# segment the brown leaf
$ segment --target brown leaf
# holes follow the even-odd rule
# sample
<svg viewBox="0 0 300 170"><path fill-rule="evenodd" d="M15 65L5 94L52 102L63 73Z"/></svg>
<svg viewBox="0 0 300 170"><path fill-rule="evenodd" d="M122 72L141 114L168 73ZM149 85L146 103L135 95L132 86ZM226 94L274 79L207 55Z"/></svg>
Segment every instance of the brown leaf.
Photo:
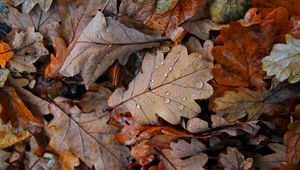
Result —
<svg viewBox="0 0 300 170"><path fill-rule="evenodd" d="M239 152L236 148L228 147L227 148L227 154L222 153L218 156L220 157L219 162L221 163L225 170L230 170L234 169L245 170L251 169L253 165L253 159L251 158L247 158L245 159L244 155Z"/></svg>
<svg viewBox="0 0 300 170"><path fill-rule="evenodd" d="M255 159L255 166L263 170L268 170L270 169L279 167L281 163L285 163L287 162L286 151L286 146L279 144L275 143L272 143L268 144L268 147L274 151L275 151L275 153L266 155L263 156L258 154Z"/></svg>
<svg viewBox="0 0 300 170"><path fill-rule="evenodd" d="M144 72L138 74L135 79L131 82L127 91L125 92L120 88L116 90L110 98L108 103L111 108L116 109L124 107L134 116L137 121L145 123L157 123L157 118L156 114L172 124L179 124L181 117L192 118L196 116L201 110L199 106L195 103L194 99L206 99L212 95L213 91L212 87L206 82L212 78L210 71L211 64L203 60L198 52L188 55L187 50L184 46L179 45L172 48L164 60L164 54L158 51L156 55L149 53L145 55L142 67Z"/></svg>
<svg viewBox="0 0 300 170"><path fill-rule="evenodd" d="M78 39L74 48L66 60L60 71L64 76L73 76L80 73L86 86L89 87L103 72L107 70L110 65L118 58L121 64L125 64L127 61L130 54L141 49L155 46L159 44L158 42L161 38L158 36L155 37L146 35L136 30L129 28L110 17L105 18L102 13L98 12L97 14L85 29Z"/></svg>
<svg viewBox="0 0 300 170"><path fill-rule="evenodd" d="M4 169L2 170L6 169L9 165L9 164L5 162L9 157L10 157L11 153L0 149L0 169Z"/></svg>
<svg viewBox="0 0 300 170"><path fill-rule="evenodd" d="M124 146L120 146L112 140L117 129L106 123L110 115L102 112L106 104L108 97L111 93L107 88L100 88L97 93L88 93L82 100L87 100L84 98L94 98L95 104L91 105L88 103L81 105L82 110L73 102L71 100L60 97L56 98L53 103L49 104L50 111L54 116L54 118L46 127L50 134L50 139L49 146L57 152L73 153L74 154L90 167L94 166L96 170L105 169L123 169L127 163L126 158L128 154L128 149ZM88 108L88 112L83 112L87 110Z"/></svg>
<svg viewBox="0 0 300 170"><path fill-rule="evenodd" d="M4 85L7 79L9 74L9 70L7 69L0 69L0 87L1 89Z"/></svg>
<svg viewBox="0 0 300 170"><path fill-rule="evenodd" d="M36 32L35 32L33 27L29 27L25 30L27 31L16 32L13 41L11 42L11 46L17 51L15 55L9 62L10 66L14 68L16 70L20 72L25 72L29 73L36 72L36 67L32 64L37 61L41 56L46 55L50 52L44 47L43 41L43 37L40 33Z"/></svg>
<svg viewBox="0 0 300 170"><path fill-rule="evenodd" d="M50 10L49 9L51 5L53 0L11 0L11 2L12 2L14 6L20 6L18 5L22 4L22 10L24 13L28 13L33 9L34 5L35 7L38 3L39 5L42 9L44 11Z"/></svg>
<svg viewBox="0 0 300 170"><path fill-rule="evenodd" d="M250 86L255 87L262 87L267 84L262 80L264 73L261 69L261 59L269 53L276 37L276 31L270 23L264 26L256 24L246 27L241 26L238 22L232 22L229 28L225 28L221 29L221 35L223 39L224 45L215 46L212 50L212 54L217 62L213 70L213 74L218 84L228 86L246 87Z"/></svg>
<svg viewBox="0 0 300 170"><path fill-rule="evenodd" d="M9 45L10 44L8 44L4 42L0 41L0 66L1 68L5 68L6 62L10 60L14 55L14 53L11 49Z"/></svg>
<svg viewBox="0 0 300 170"><path fill-rule="evenodd" d="M209 35L210 35L209 31L211 30L211 26L212 22L210 19L202 19L204 20L199 20L188 22L187 22L181 26L187 31L187 32L194 35L200 39L205 40L209 39Z"/></svg>
<svg viewBox="0 0 300 170"><path fill-rule="evenodd" d="M193 17L200 9L205 7L207 1L205 0L173 0L171 1L157 1L156 8L154 14L147 18L144 22L146 25L155 29L164 30L164 33L165 31L167 37L169 37L176 42L179 42L183 35L184 31L180 26L183 23L187 20Z"/></svg>
<svg viewBox="0 0 300 170"><path fill-rule="evenodd" d="M214 60L213 55L212 57L211 51L213 47L213 42L211 40L207 40L201 45L200 41L194 37L190 37L186 43L185 44L185 45L190 53L197 52L199 52L205 60L213 62Z"/></svg>
<svg viewBox="0 0 300 170"><path fill-rule="evenodd" d="M177 143L173 142L171 142L170 146L174 155L179 158L184 158L195 155L201 153L204 149L205 151L206 147L203 143L196 139L192 139L191 142L192 143L189 143L185 141L180 139Z"/></svg>
<svg viewBox="0 0 300 170"><path fill-rule="evenodd" d="M155 5L156 1L154 0L122 0L122 1L119 8L119 13L122 15L130 16L129 17L139 21L143 21L149 16L153 14L155 10Z"/></svg>
<svg viewBox="0 0 300 170"><path fill-rule="evenodd" d="M259 7L268 7L266 8L275 7L279 7L281 6L286 8L290 11L289 12L299 15L300 15L300 1L296 0L283 1L281 0L252 0L252 6Z"/></svg>

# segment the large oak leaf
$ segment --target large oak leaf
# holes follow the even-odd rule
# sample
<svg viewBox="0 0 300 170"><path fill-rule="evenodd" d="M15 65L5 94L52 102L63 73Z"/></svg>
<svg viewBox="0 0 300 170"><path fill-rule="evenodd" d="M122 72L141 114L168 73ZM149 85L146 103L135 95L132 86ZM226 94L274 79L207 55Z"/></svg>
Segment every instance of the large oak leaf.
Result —
<svg viewBox="0 0 300 170"><path fill-rule="evenodd" d="M117 130L116 127L107 124L110 114L102 112L106 104L108 98L111 93L107 88L100 88L98 92L89 92L78 102L67 99L66 98L58 97L49 105L50 111L54 116L54 118L46 127L50 134L50 141L49 146L57 152L63 152L72 153L77 156L90 167L94 166L96 170L109 169L125 169L125 165L127 164L126 157L128 154L128 149L124 146L119 145L114 142L114 135ZM78 108L79 106L83 109L82 110Z"/></svg>
<svg viewBox="0 0 300 170"><path fill-rule="evenodd" d="M164 60L164 54L158 51L156 55L149 53L145 56L142 66L143 72L138 74L134 80L129 84L129 88L126 92L121 88L116 90L109 100L109 104L113 109L117 109L119 107L125 107L139 121L145 123L157 123L157 118L156 114L172 124L179 124L181 117L192 118L198 115L201 109L194 100L199 99L207 99L212 95L213 91L212 87L206 82L212 78L210 71L213 63L209 63L202 59L200 53L193 53L188 55L186 47L180 45L172 48Z"/></svg>
<svg viewBox="0 0 300 170"><path fill-rule="evenodd" d="M66 60L60 71L60 73L66 76L73 76L80 73L83 79L86 86L88 87L93 84L96 79L118 58L122 65L127 61L129 55L134 52L140 50L144 48L149 48L158 45L161 37L157 36L149 36L142 33L136 30L129 28L110 17L105 18L101 12L98 12L92 21L87 25L85 29L82 33L77 41L75 46Z"/></svg>

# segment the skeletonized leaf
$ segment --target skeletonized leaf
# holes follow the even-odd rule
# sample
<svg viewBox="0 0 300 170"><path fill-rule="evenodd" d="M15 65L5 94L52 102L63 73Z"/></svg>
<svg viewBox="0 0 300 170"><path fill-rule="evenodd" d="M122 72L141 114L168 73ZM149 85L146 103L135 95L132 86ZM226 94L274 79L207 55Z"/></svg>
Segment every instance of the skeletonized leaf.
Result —
<svg viewBox="0 0 300 170"><path fill-rule="evenodd" d="M46 127L50 134L50 139L49 146L57 152L73 153L90 167L94 166L96 170L109 169L124 169L126 162L126 156L128 156L128 149L124 146L118 145L114 140L114 135L117 130L114 126L106 124L110 114L101 112L106 104L108 97L111 93L107 88L100 88L97 93L88 92L82 100L83 102L87 96L87 98L94 98L95 104L91 105L89 103L81 104L82 111L80 110L75 101L60 97L58 97L49 105L50 111L54 116L54 118Z"/></svg>
<svg viewBox="0 0 300 170"><path fill-rule="evenodd" d="M46 55L48 54L48 50L44 47L43 41L43 37L40 33L36 32L35 31L33 27L28 27L26 30L15 34L14 40L11 44L12 47L16 50L16 54L15 55L9 62L10 65L16 70L20 72L25 72L31 73L36 71L36 67L32 64L37 61L41 56Z"/></svg>
<svg viewBox="0 0 300 170"><path fill-rule="evenodd" d="M155 46L159 44L158 41L162 38L159 36L149 36L142 33L136 30L129 28L110 17L105 18L101 12L97 12L97 15L93 19L86 27L78 39L74 48L66 60L60 71L60 73L66 76L73 76L80 73L86 86L89 87L117 58L120 62L122 64L126 63L130 54L136 51L140 50L144 48L149 48Z"/></svg>
<svg viewBox="0 0 300 170"><path fill-rule="evenodd" d="M250 169L253 165L253 159L251 158L247 158L245 159L244 155L237 150L236 148L228 147L227 148L227 154L221 153L219 157L220 157L219 162L221 163L225 170L239 169L240 170L246 170Z"/></svg>
<svg viewBox="0 0 300 170"><path fill-rule="evenodd" d="M212 78L211 71L212 63L205 62L199 53L193 53L188 55L186 47L179 45L174 47L173 47L165 58L162 52L158 51L156 55L149 53L145 55L142 67L143 71L137 75L135 79L129 84L129 89L125 92L122 88L117 89L109 99L109 106L115 109L125 107L139 121L145 123L157 123L157 118L156 114L172 124L178 124L182 117L191 118L195 117L201 110L201 109L194 100L199 99L206 99L212 95L213 91L212 87L206 82Z"/></svg>
<svg viewBox="0 0 300 170"><path fill-rule="evenodd" d="M22 11L25 13L29 13L35 5L39 4L39 5L42 9L42 10L46 11L49 10L49 9L51 5L53 0L12 0L12 2L14 6L18 6L18 5L22 4Z"/></svg>
<svg viewBox="0 0 300 170"><path fill-rule="evenodd" d="M262 61L262 66L263 70L265 70L269 76L275 75L276 78L281 82L287 79L291 83L295 83L299 81L300 79L300 40L298 39L293 38L291 35L287 34L286 37L286 44L278 44L274 45L270 55L265 57Z"/></svg>

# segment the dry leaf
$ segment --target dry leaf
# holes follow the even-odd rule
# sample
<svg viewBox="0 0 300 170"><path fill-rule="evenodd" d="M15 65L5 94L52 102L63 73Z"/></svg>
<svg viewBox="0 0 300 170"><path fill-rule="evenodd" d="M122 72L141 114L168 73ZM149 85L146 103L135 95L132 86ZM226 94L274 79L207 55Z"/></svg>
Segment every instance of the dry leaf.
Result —
<svg viewBox="0 0 300 170"><path fill-rule="evenodd" d="M9 45L10 44L8 44L4 42L0 41L0 66L1 68L5 68L6 62L10 60L14 55L14 53L11 49Z"/></svg>
<svg viewBox="0 0 300 170"><path fill-rule="evenodd" d="M5 162L11 155L11 153L3 150L1 148L0 151L0 168L1 170L5 170L9 165L9 164Z"/></svg>
<svg viewBox="0 0 300 170"><path fill-rule="evenodd" d="M227 148L227 154L222 153L218 156L220 157L219 162L221 163L225 170L233 170L231 169L246 170L251 169L253 165L253 161L254 162L252 158L247 158L245 159L244 155L239 152L236 148L228 147Z"/></svg>
<svg viewBox="0 0 300 170"><path fill-rule="evenodd" d="M200 41L194 37L190 37L186 43L185 44L187 48L190 53L194 52L198 52L202 55L203 59L207 59L205 60L213 62L214 60L213 55L212 57L211 51L213 47L213 42L210 40L206 40L202 46L200 42Z"/></svg>
<svg viewBox="0 0 300 170"><path fill-rule="evenodd" d="M25 72L29 73L36 72L36 67L32 64L35 62L42 56L48 54L48 50L44 47L43 41L43 37L40 33L36 32L35 32L33 27L28 27L26 30L15 34L15 36L13 42L11 42L11 46L17 51L15 55L9 62L9 63L13 68L19 72Z"/></svg>
<svg viewBox="0 0 300 170"><path fill-rule="evenodd" d="M36 7L36 4L40 4L39 5L42 9L44 11L50 10L49 9L51 5L53 0L11 0L11 2L12 2L14 6L18 6L18 5L22 4L22 10L24 13L28 13L32 10L35 5Z"/></svg>
<svg viewBox="0 0 300 170"><path fill-rule="evenodd" d="M262 170L267 170L279 167L281 163L285 163L287 162L286 151L286 146L284 145L279 144L275 143L269 143L268 146L271 149L276 153L265 155L263 156L258 154L255 159L255 166L261 169Z"/></svg>
<svg viewBox="0 0 300 170"><path fill-rule="evenodd" d="M156 114L172 124L179 124L181 117L192 118L198 115L201 110L199 106L195 103L194 99L206 99L212 95L213 91L212 87L206 82L212 78L210 71L211 67L211 63L204 61L199 53L193 53L188 56L187 49L183 46L179 45L172 48L171 50L165 58L162 52L158 51L156 55L149 53L145 55L142 67L144 72L138 74L134 80L129 84L129 88L126 92L121 88L117 89L109 99L109 106L114 109L125 107L134 116L136 120L145 123L157 123L157 118Z"/></svg>
<svg viewBox="0 0 300 170"><path fill-rule="evenodd" d="M109 169L124 169L127 163L126 158L128 155L128 149L124 146L116 144L113 139L115 133L117 129L112 126L107 124L107 120L109 119L109 114L102 112L106 104L107 99L111 93L108 89L100 88L97 93L90 93L86 94L86 97L94 96L94 102L98 104L91 105L87 103L89 105L80 105L83 110L89 109L89 112L84 112L70 100L60 97L54 99L54 103L49 104L50 112L54 115L54 119L46 126L50 134L50 141L49 146L57 152L73 153L74 154L90 167L94 166L96 170Z"/></svg>
<svg viewBox="0 0 300 170"><path fill-rule="evenodd" d="M276 44L274 45L270 55L265 57L262 61L262 68L266 71L268 76L276 75L274 76L281 82L287 79L291 83L295 83L299 81L300 79L300 54L299 56L300 50L300 40L298 39L293 38L291 35L287 34L286 37L286 44Z"/></svg>
<svg viewBox="0 0 300 170"><path fill-rule="evenodd" d="M122 0L119 9L119 13L122 15L130 16L129 17L139 21L143 21L149 16L153 14L155 10L155 5L156 1L154 0Z"/></svg>
<svg viewBox="0 0 300 170"><path fill-rule="evenodd" d="M184 158L195 155L201 153L204 149L205 151L206 147L203 143L196 139L191 139L191 143L189 143L184 140L180 139L177 143L173 142L171 142L170 146L174 155L179 158Z"/></svg>
<svg viewBox="0 0 300 170"><path fill-rule="evenodd" d="M184 23L182 26L187 32L194 35L200 39L205 40L209 39L209 35L210 35L209 31L211 30L211 26L212 22L210 19L206 19L202 20L198 20Z"/></svg>
<svg viewBox="0 0 300 170"><path fill-rule="evenodd" d="M4 85L7 79L9 74L9 70L7 69L0 69L0 87L1 89Z"/></svg>
<svg viewBox="0 0 300 170"><path fill-rule="evenodd" d="M171 170L204 170L203 166L205 165L208 160L208 156L206 154L202 153L193 156L189 158L183 159L181 159L175 156L175 154L169 149L162 150L164 156L160 155L159 157L161 161L161 163L164 168L164 169Z"/></svg>
<svg viewBox="0 0 300 170"><path fill-rule="evenodd" d="M157 36L155 37L146 35L136 30L129 28L115 20L109 17L105 18L102 13L98 12L96 16L93 19L87 26L76 42L76 44L74 48L66 60L60 71L64 76L73 76L80 73L80 74L83 79L86 86L89 87L103 72L107 70L109 66L113 64L113 63L118 58L121 64L125 64L127 61L130 54L141 49L155 46L159 44L158 42L161 38Z"/></svg>
<svg viewBox="0 0 300 170"><path fill-rule="evenodd" d="M212 102L213 102L212 110L217 113L221 114L225 114L225 118L229 121L234 121L239 119L247 115L248 115L248 120L255 120L260 117L264 113L270 113L278 107L282 107L286 109L284 102L289 98L295 96L299 97L297 87L294 87L288 85L282 86L277 88L270 91L255 91L244 88L240 88L235 91L226 91L223 97L214 98Z"/></svg>
<svg viewBox="0 0 300 170"><path fill-rule="evenodd" d="M246 87L250 86L261 87L265 86L267 84L262 80L264 73L261 69L261 63L260 59L267 55L276 37L276 32L271 24L268 24L263 26L256 24L246 27L241 26L239 22L232 22L229 28L225 28L221 29L221 35L224 41L224 45L214 46L212 50L212 54L217 62L213 70L213 74L218 84L228 86L239 86Z"/></svg>
<svg viewBox="0 0 300 170"><path fill-rule="evenodd" d="M146 25L150 27L155 29L164 30L165 33L167 37L169 37L176 42L180 41L183 35L184 31L182 27L179 26L187 20L191 18L199 11L200 11L200 8L205 8L207 0L169 0L171 1L164 0L160 0L162 1L157 1L156 8L154 14L147 18L144 22Z"/></svg>
<svg viewBox="0 0 300 170"><path fill-rule="evenodd" d="M259 7L268 7L266 8L275 7L284 7L288 9L289 11L290 12L295 14L300 15L300 1L296 0L290 0L286 1L278 0L252 0L252 6Z"/></svg>
<svg viewBox="0 0 300 170"><path fill-rule="evenodd" d="M193 133L197 133L203 131L203 130L207 130L209 128L208 123L208 122L196 117L196 118L189 119L187 123L186 128L189 132Z"/></svg>

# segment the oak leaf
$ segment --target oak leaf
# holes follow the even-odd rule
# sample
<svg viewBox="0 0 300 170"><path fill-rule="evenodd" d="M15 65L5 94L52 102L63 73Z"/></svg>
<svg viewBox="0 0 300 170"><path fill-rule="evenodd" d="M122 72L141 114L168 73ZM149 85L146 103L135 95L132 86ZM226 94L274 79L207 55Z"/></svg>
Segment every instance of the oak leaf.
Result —
<svg viewBox="0 0 300 170"><path fill-rule="evenodd" d="M10 165L9 164L5 162L11 155L11 153L0 149L0 169L8 169L6 168Z"/></svg>
<svg viewBox="0 0 300 170"><path fill-rule="evenodd" d="M267 170L279 167L282 162L283 164L287 163L286 151L286 147L287 146L276 143L270 143L269 142L268 147L274 151L276 152L274 153L263 156L259 154L256 155L255 162L255 166L263 170Z"/></svg>
<svg viewBox="0 0 300 170"><path fill-rule="evenodd" d="M36 67L32 64L35 62L42 56L46 55L50 52L44 47L43 41L43 37L40 33L36 32L35 32L33 27L28 27L25 31L17 32L14 37L13 42L12 40L11 45L16 51L16 52L14 56L9 62L10 66L14 68L16 70L20 72L25 72L29 73L36 72Z"/></svg>
<svg viewBox="0 0 300 170"><path fill-rule="evenodd" d="M51 5L53 0L13 0L10 2L12 2L14 6L20 6L18 5L22 4L22 10L24 13L28 13L33 9L34 5L35 7L38 3L39 5L42 9L42 10L46 11L49 10L49 9Z"/></svg>
<svg viewBox="0 0 300 170"><path fill-rule="evenodd" d="M245 159L244 155L237 150L237 148L227 147L227 152L226 154L222 153L218 156L220 157L219 162L221 163L225 170L237 169L242 170L246 170L251 169L252 165L253 167L253 162L254 162L252 158L247 158Z"/></svg>
<svg viewBox="0 0 300 170"><path fill-rule="evenodd" d="M222 36L224 45L218 45L213 47L212 52L213 56L217 62L212 72L218 84L227 86L248 87L248 86L261 87L265 86L267 84L262 80L264 73L261 69L261 59L268 54L273 44L276 37L276 32L271 24L263 25L255 24L248 27L244 27L237 22L232 22L228 28L221 29L221 36Z"/></svg>
<svg viewBox="0 0 300 170"><path fill-rule="evenodd" d="M272 76L275 75L276 79L280 81L281 82L287 79L291 83L295 83L299 81L300 79L300 40L298 39L293 38L291 35L287 34L286 37L286 44L275 44L269 56L266 56L262 61L262 68L266 71L268 76Z"/></svg>
<svg viewBox="0 0 300 170"><path fill-rule="evenodd" d="M161 1L157 1L155 12L144 21L145 24L150 27L155 29L164 30L166 36L171 38L171 39L176 41L181 39L183 35L184 31L182 27L179 26L187 20L193 17L200 9L205 7L207 2L206 0L173 0L167 1L163 0Z"/></svg>
<svg viewBox="0 0 300 170"><path fill-rule="evenodd" d="M212 22L210 19L202 19L204 20L199 20L188 22L187 22L181 26L187 31L187 32L194 35L203 40L205 40L209 39L209 38Z"/></svg>
<svg viewBox="0 0 300 170"><path fill-rule="evenodd" d="M0 44L0 67L3 68L5 67L6 63L7 62L14 56L14 52L13 51L10 47L9 44L6 43L1 41Z"/></svg>
<svg viewBox="0 0 300 170"><path fill-rule="evenodd" d="M274 111L274 110L279 108L286 109L284 103L290 98L294 96L299 98L297 86L294 87L290 85L283 85L269 91L260 90L256 91L244 88L240 88L235 91L228 91L224 92L224 97L219 97L212 99L213 104L212 105L212 110L217 113L224 114L225 118L229 121L234 121L239 119L247 115L248 115L248 120L255 120L260 117L264 113L269 113Z"/></svg>
<svg viewBox="0 0 300 170"><path fill-rule="evenodd" d="M121 88L116 90L109 99L108 103L111 108L116 109L124 107L134 116L137 121L149 124L150 123L157 123L157 118L156 114L172 124L179 124L181 117L192 118L197 116L201 109L194 100L199 99L206 99L212 95L213 91L212 87L206 82L212 78L210 71L212 64L204 61L199 53L188 54L186 47L179 45L174 47L173 47L165 58L162 52L158 51L156 55L149 53L145 55L142 67L143 71L137 75L135 79L129 84L129 88L126 92Z"/></svg>
<svg viewBox="0 0 300 170"><path fill-rule="evenodd" d="M155 5L156 1L154 0L123 0L120 5L119 9L119 13L122 15L125 15L129 17L139 21L143 21L149 16L153 14L155 10Z"/></svg>
<svg viewBox="0 0 300 170"><path fill-rule="evenodd" d="M170 146L174 155L179 158L184 158L195 155L201 153L204 149L205 151L206 147L203 143L196 139L192 139L191 142L192 143L189 143L184 140L180 139L177 143L173 142L171 142Z"/></svg>
<svg viewBox="0 0 300 170"><path fill-rule="evenodd" d="M119 60L121 64L125 64L127 61L130 54L136 51L140 50L144 48L149 48L158 45L161 38L160 36L149 36L142 33L136 30L129 28L110 17L105 18L101 12L98 12L91 22L87 25L85 29L80 36L76 43L75 47L67 58L60 71L61 74L65 76L73 76L80 73L86 86L89 87L103 72L107 70L110 65L117 59Z"/></svg>
<svg viewBox="0 0 300 170"><path fill-rule="evenodd" d="M81 102L72 101L66 98L58 97L49 105L50 111L54 116L54 118L46 127L50 134L50 138L49 147L53 148L57 152L73 153L74 154L90 167L94 166L96 170L109 169L123 169L126 164L126 156L128 156L128 152L127 148L114 142L113 138L117 129L114 126L106 124L110 114L102 112L106 104L108 98L111 93L107 88L100 88L98 92L89 92L82 100L86 98L93 98L96 104L91 105L87 103L81 105L82 111L76 103L80 104Z"/></svg>
<svg viewBox="0 0 300 170"><path fill-rule="evenodd" d="M7 69L0 69L0 87L1 89L4 85L7 79L9 74L9 70Z"/></svg>
<svg viewBox="0 0 300 170"><path fill-rule="evenodd" d="M300 1L296 0L283 1L281 0L252 0L252 6L257 7L263 7L267 8L276 7L284 7L288 9L289 11L290 12L297 15L300 15Z"/></svg>

